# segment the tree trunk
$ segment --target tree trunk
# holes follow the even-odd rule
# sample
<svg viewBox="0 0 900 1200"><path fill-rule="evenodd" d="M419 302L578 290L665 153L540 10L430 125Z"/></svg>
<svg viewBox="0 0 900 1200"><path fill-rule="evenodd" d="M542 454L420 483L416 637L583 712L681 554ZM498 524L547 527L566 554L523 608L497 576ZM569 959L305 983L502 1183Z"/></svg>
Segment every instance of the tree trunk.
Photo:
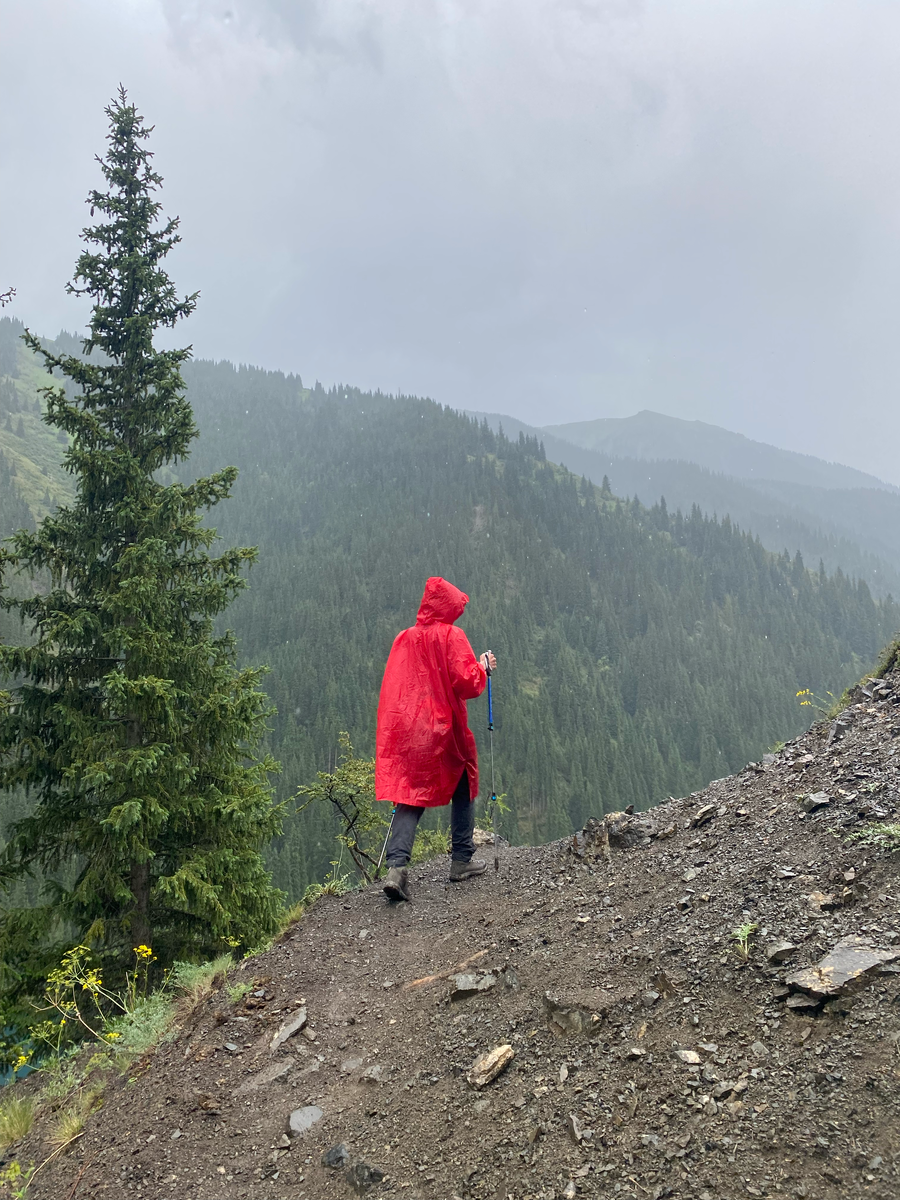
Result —
<svg viewBox="0 0 900 1200"><path fill-rule="evenodd" d="M152 934L149 917L150 889L150 861L140 862L132 861L130 872L130 885L134 901L131 917L131 937L133 946L145 945L152 947Z"/></svg>

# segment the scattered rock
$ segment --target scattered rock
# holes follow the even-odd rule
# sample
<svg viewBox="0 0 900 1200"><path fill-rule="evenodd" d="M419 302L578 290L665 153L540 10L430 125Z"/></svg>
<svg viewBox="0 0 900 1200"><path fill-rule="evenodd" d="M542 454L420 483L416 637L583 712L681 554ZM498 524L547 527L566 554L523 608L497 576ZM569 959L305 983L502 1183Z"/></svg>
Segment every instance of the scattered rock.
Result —
<svg viewBox="0 0 900 1200"><path fill-rule="evenodd" d="M291 1136L300 1136L305 1133L324 1116L324 1110L316 1105L309 1105L295 1110L290 1114L288 1122L288 1131Z"/></svg>
<svg viewBox="0 0 900 1200"><path fill-rule="evenodd" d="M576 1186L574 1180L569 1180L562 1193L563 1200L575 1200L576 1194Z"/></svg>
<svg viewBox="0 0 900 1200"><path fill-rule="evenodd" d="M363 1160L359 1160L347 1170L346 1177L351 1187L358 1193L362 1194L384 1180L384 1173L377 1167Z"/></svg>
<svg viewBox="0 0 900 1200"><path fill-rule="evenodd" d="M692 1065L697 1065L701 1063L700 1055L694 1051L690 1050L679 1049L674 1052L674 1056L680 1061L685 1064Z"/></svg>
<svg viewBox="0 0 900 1200"><path fill-rule="evenodd" d="M350 1156L346 1146L341 1143L324 1152L321 1159L322 1165L328 1168L339 1169L344 1167L349 1160Z"/></svg>
<svg viewBox="0 0 900 1200"><path fill-rule="evenodd" d="M865 938L850 936L840 940L826 956L815 966L797 971L785 979L787 985L816 999L822 999L839 995L853 983L877 968L900 959L900 951L878 948Z"/></svg>
<svg viewBox="0 0 900 1200"><path fill-rule="evenodd" d="M475 1060L466 1076L468 1082L474 1087L480 1089L491 1082L507 1067L516 1054L510 1044L504 1044L482 1054Z"/></svg>
<svg viewBox="0 0 900 1200"><path fill-rule="evenodd" d="M807 897L809 906L815 912L829 911L835 907L835 896L831 893L826 894L820 891L815 891Z"/></svg>
<svg viewBox="0 0 900 1200"><path fill-rule="evenodd" d="M466 998L489 990L495 987L498 981L497 975L490 973L466 973L452 976L450 980L451 986L450 999L454 1001Z"/></svg>
<svg viewBox="0 0 900 1200"><path fill-rule="evenodd" d="M759 1041L754 1041L750 1047L750 1052L754 1059L758 1061L762 1061L768 1058L770 1053L767 1047Z"/></svg>
<svg viewBox="0 0 900 1200"><path fill-rule="evenodd" d="M765 950L765 954L768 961L777 964L783 962L797 951L797 946L790 942L785 940L779 940L768 943Z"/></svg>
<svg viewBox="0 0 900 1200"><path fill-rule="evenodd" d="M648 1009L653 1007L657 1003L660 998L660 993L653 990L649 990L642 995L641 1002L642 1006Z"/></svg>
<svg viewBox="0 0 900 1200"><path fill-rule="evenodd" d="M801 807L808 813L813 813L831 804L831 798L825 791L821 791L805 796L801 801Z"/></svg>
<svg viewBox="0 0 900 1200"><path fill-rule="evenodd" d="M352 1074L358 1070L362 1066L364 1059L359 1057L344 1060L340 1065L340 1070L342 1074Z"/></svg>
<svg viewBox="0 0 900 1200"><path fill-rule="evenodd" d="M300 1007L291 1017L284 1021L270 1042L270 1052L276 1052L285 1042L303 1029L307 1022L307 1011L305 1007Z"/></svg>
<svg viewBox="0 0 900 1200"><path fill-rule="evenodd" d="M234 1097L251 1093L259 1089L286 1077L294 1069L294 1060L290 1057L284 1057L262 1069L251 1078L238 1086L233 1092Z"/></svg>
<svg viewBox="0 0 900 1200"><path fill-rule="evenodd" d="M691 820L691 826L697 828L707 823L716 815L717 807L715 804L707 804L698 809Z"/></svg>

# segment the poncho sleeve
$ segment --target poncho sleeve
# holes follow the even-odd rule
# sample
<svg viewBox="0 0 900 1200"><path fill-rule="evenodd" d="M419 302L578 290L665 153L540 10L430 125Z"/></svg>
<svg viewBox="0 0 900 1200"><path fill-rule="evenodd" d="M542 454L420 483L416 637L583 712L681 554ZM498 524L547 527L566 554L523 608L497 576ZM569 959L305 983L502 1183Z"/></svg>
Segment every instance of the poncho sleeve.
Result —
<svg viewBox="0 0 900 1200"><path fill-rule="evenodd" d="M483 693L487 679L487 673L477 659L464 632L456 626L450 626L447 648L447 664L450 681L456 695L464 700L475 698Z"/></svg>

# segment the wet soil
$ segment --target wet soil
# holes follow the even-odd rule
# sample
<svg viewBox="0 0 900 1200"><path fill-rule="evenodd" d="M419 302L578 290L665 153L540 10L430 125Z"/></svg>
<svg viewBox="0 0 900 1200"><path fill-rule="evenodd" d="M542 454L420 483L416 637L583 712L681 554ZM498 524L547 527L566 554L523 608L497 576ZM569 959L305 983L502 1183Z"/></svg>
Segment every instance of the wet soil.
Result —
<svg viewBox="0 0 900 1200"><path fill-rule="evenodd" d="M900 676L857 694L839 724L822 724L757 765L641 816L647 834L624 852L587 837L536 848L502 848L500 871L453 886L444 860L411 871L413 902L389 905L377 887L322 901L268 953L243 963L226 982L252 985L250 995L233 1002L224 986L150 1057L111 1085L80 1140L40 1172L29 1200L85 1200L89 1197L191 1200L304 1200L365 1194L376 1200L550 1200L556 1196L720 1200L751 1196L893 1200L900 1192L900 959L900 855L848 840L872 821L900 821ZM881 952L880 962L832 997L818 1000L783 982L852 934ZM513 1057L501 1074L479 1089L466 1079L475 1058L505 1044ZM14 1153L21 1162L46 1158L41 1121ZM272 1052L273 1035L302 1008L307 1024ZM288 1135L290 1114L305 1107L322 1111L305 1132ZM747 957L733 934L744 926Z"/></svg>

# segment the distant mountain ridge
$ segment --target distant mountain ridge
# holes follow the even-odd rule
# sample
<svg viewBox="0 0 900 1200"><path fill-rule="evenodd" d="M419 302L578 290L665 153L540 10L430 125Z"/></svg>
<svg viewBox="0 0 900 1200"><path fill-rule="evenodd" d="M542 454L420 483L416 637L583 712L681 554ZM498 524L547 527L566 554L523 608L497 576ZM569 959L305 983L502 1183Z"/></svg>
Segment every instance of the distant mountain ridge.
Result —
<svg viewBox="0 0 900 1200"><path fill-rule="evenodd" d="M642 460L683 460L735 478L756 481L775 481L831 489L876 488L900 495L900 488L857 469L753 440L743 435L700 421L689 421L644 409L631 417L605 418L543 427L546 432L562 440L599 453Z"/></svg>
<svg viewBox="0 0 900 1200"><path fill-rule="evenodd" d="M634 454L620 456L567 441L551 431L567 426L534 427L504 413L468 413L511 436L536 437L543 441L547 457L599 484L606 475L614 495L637 496L644 504L655 504L663 496L670 508L690 512L695 504L706 514L726 517L759 538L767 550L800 552L806 564L815 567L821 559L828 571L840 570L867 581L877 595L900 594L900 493L889 485L853 469L755 443L724 430L720 433L772 452L772 470L797 458L807 477L826 480L819 484L728 475L674 453L677 448L689 455L691 447L673 439L671 456L641 459ZM699 422L675 422L687 429L716 430ZM636 438L629 444L624 437L618 442L636 452L643 444ZM850 483L856 477L871 480L873 487Z"/></svg>

